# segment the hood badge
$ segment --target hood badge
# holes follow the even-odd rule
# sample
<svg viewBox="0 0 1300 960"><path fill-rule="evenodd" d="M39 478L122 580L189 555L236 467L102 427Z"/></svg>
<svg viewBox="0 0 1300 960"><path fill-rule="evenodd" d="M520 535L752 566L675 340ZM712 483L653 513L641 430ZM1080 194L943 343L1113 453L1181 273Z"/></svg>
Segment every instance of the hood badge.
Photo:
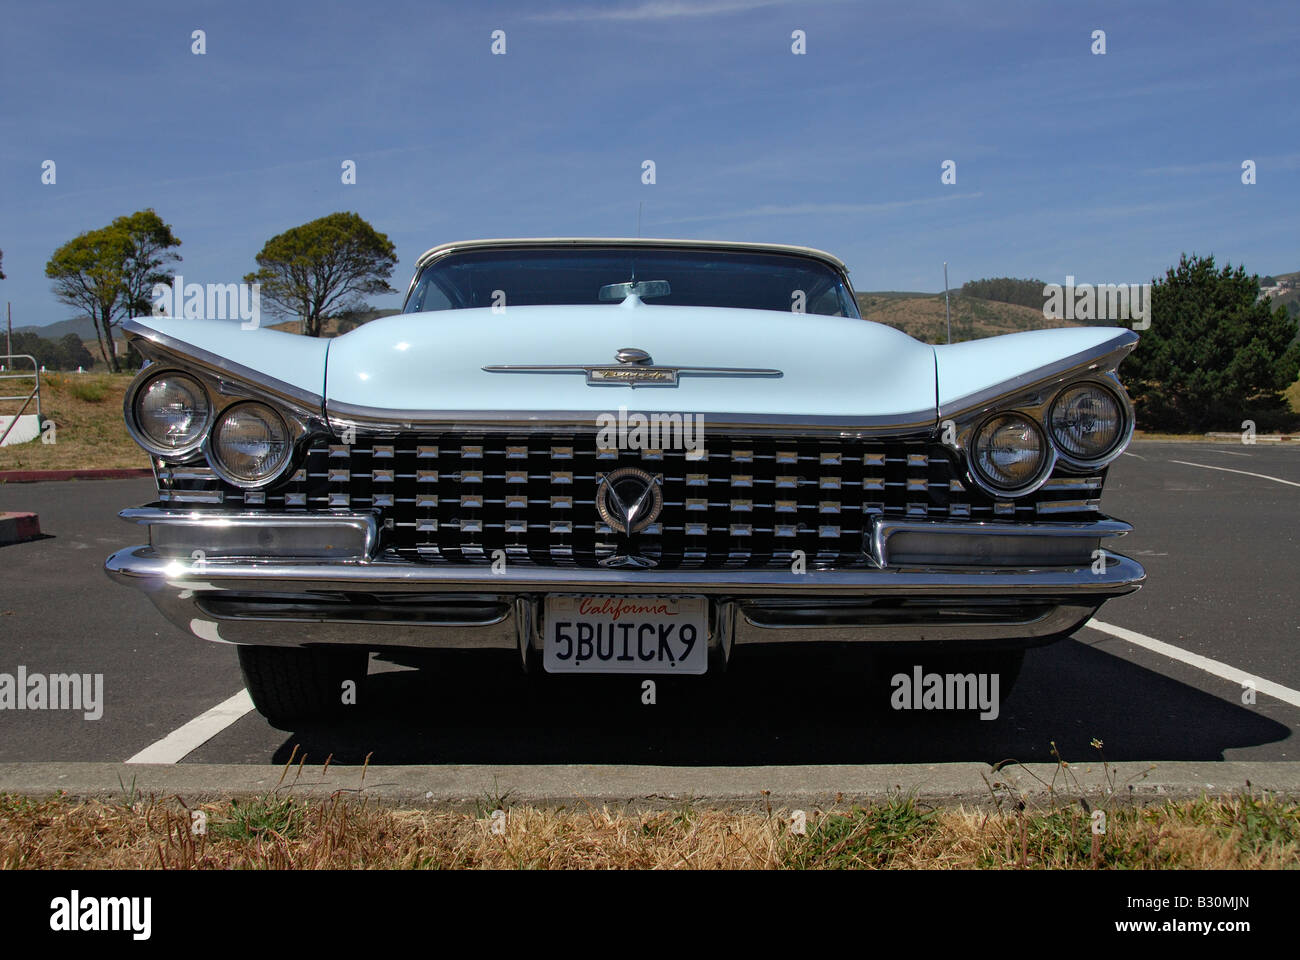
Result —
<svg viewBox="0 0 1300 960"><path fill-rule="evenodd" d="M781 377L784 373L778 369L677 366L656 365L648 352L638 348L625 347L618 350L615 355L616 365L558 364L508 364L484 366L482 370L492 373L546 373L585 374L589 385L664 386L676 386L680 375L723 377Z"/></svg>

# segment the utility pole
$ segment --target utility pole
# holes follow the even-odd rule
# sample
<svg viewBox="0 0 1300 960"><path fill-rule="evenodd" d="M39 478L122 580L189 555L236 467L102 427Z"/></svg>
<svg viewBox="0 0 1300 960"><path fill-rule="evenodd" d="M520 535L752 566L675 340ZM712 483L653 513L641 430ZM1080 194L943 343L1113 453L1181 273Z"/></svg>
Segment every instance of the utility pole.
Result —
<svg viewBox="0 0 1300 960"><path fill-rule="evenodd" d="M7 329L6 354L12 354L12 346L11 342L12 336L12 327L11 302L7 302Z"/></svg>
<svg viewBox="0 0 1300 960"><path fill-rule="evenodd" d="M944 265L945 301L945 312L947 324L947 343L951 345L951 321L949 303L947 263L945 260Z"/></svg>

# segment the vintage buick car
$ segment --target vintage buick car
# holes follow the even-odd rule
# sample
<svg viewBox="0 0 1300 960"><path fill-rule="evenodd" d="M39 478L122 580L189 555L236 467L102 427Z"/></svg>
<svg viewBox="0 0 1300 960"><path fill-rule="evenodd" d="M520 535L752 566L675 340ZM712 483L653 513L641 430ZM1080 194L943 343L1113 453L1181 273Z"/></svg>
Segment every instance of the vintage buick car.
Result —
<svg viewBox="0 0 1300 960"><path fill-rule="evenodd" d="M334 711L365 676L369 650L508 647L526 671L692 675L720 671L749 644L862 643L927 658L977 658L1012 682L1025 648L1070 635L1107 599L1137 590L1145 572L1108 545L1132 528L1099 512L1105 470L1131 440L1134 413L1115 371L1138 337L1122 327L1050 329L936 347L860 317L844 264L820 250L781 245L638 239L517 239L442 244L421 256L402 311L328 340L223 322L148 316L125 324L133 344L149 361L125 396L125 424L154 462L158 501L121 514L148 529L148 544L120 550L106 561L110 576L144 591L167 619L200 640L234 643L255 706L278 723Z"/></svg>

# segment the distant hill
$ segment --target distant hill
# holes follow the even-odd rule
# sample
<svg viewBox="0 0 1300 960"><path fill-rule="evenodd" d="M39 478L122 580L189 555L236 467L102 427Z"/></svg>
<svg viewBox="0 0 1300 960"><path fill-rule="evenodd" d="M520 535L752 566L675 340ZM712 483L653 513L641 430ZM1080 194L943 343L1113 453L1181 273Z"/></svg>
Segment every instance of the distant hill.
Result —
<svg viewBox="0 0 1300 960"><path fill-rule="evenodd" d="M14 328L14 332L30 332L46 339L57 340L70 333L74 333L88 344L96 342L97 338L93 322L87 317L66 320L44 325L30 325Z"/></svg>
<svg viewBox="0 0 1300 960"><path fill-rule="evenodd" d="M22 327L15 327L13 332L17 334L23 332L32 333L46 340L57 341L70 333L78 336L98 361L101 355L98 338L92 321L87 318L77 318L44 325L26 325ZM116 338L116 350L119 355L124 355L127 349L125 338L119 332ZM5 329L0 324L0 349L4 346L3 334Z"/></svg>
<svg viewBox="0 0 1300 960"><path fill-rule="evenodd" d="M45 339L57 340L70 333L75 333L89 346L97 352L97 338L93 322L87 318L77 318L44 325L28 325L14 328L14 332L32 332ZM358 312L350 317L357 325L385 316L397 313L397 309L373 309ZM300 325L297 319L268 325L273 329L297 333ZM332 318L323 322L323 336L337 336L339 318ZM0 324L0 336L4 331L3 324ZM122 342L123 338L119 335L117 339Z"/></svg>
<svg viewBox="0 0 1300 960"><path fill-rule="evenodd" d="M1273 307L1285 306L1290 316L1295 317L1300 315L1300 271L1290 273L1270 275L1276 280L1290 280L1292 288L1279 295L1272 295ZM1300 340L1300 331L1296 336Z"/></svg>
<svg viewBox="0 0 1300 960"><path fill-rule="evenodd" d="M321 330L321 337L326 338L338 336L340 323L352 323L351 329L379 318L399 313L399 309L390 309L371 309L359 311L339 317L327 318L322 321ZM301 322L295 319L271 325L271 329L279 330L292 333L300 332Z"/></svg>
<svg viewBox="0 0 1300 960"><path fill-rule="evenodd" d="M1043 317L1042 310L1019 305L950 293L953 343L1026 330L1089 325L1083 322L1066 320L1049 320ZM943 343L947 340L944 294L887 291L857 293L857 301L864 318L894 327L924 342Z"/></svg>

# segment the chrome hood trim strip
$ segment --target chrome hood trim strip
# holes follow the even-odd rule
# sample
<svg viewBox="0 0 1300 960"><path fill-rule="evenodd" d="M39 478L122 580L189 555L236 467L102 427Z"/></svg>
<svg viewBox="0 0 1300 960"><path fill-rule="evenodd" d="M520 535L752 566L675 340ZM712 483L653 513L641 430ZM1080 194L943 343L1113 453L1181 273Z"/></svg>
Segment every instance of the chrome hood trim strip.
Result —
<svg viewBox="0 0 1300 960"><path fill-rule="evenodd" d="M331 429L338 434L350 426L362 431L382 433L423 432L510 433L533 432L597 432L601 411L398 410L360 406L327 400L326 411ZM849 421L836 417L719 413L686 413L678 411L628 411L648 417L699 416L705 430L722 434L772 434L852 439L887 436L929 435L937 423L933 409L906 414Z"/></svg>

